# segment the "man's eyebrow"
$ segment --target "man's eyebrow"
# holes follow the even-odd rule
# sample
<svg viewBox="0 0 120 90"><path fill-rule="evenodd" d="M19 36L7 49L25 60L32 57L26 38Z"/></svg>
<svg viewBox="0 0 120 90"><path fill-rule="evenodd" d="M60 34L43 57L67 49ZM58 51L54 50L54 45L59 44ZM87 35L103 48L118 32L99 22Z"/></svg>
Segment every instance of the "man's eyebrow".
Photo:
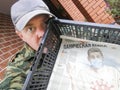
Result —
<svg viewBox="0 0 120 90"><path fill-rule="evenodd" d="M25 26L26 27L34 25L30 23Z"/></svg>

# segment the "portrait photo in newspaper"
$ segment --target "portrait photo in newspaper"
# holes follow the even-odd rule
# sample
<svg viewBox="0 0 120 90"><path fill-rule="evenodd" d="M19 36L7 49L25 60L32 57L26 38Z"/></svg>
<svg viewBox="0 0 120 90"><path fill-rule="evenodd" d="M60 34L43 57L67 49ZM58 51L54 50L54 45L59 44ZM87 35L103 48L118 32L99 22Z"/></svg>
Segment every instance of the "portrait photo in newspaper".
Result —
<svg viewBox="0 0 120 90"><path fill-rule="evenodd" d="M47 89L48 90L120 90L120 45L102 42L93 41L87 40L78 40L71 38L62 38L62 43L57 57L56 62L54 66L53 71L51 75Z"/></svg>

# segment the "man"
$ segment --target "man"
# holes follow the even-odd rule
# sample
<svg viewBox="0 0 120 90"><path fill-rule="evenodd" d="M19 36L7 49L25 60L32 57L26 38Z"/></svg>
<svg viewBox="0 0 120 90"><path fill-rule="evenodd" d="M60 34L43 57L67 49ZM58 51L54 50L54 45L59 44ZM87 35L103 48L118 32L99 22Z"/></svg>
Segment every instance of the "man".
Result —
<svg viewBox="0 0 120 90"><path fill-rule="evenodd" d="M87 55L88 53L88 59L90 63L90 68L86 69L83 70L85 71L80 71L78 77L79 75L78 80L81 82L77 84L81 86L78 87L82 89L80 90L119 90L120 88L120 72L115 68L111 66L108 66L104 64L104 56L101 50L98 48L93 47L93 48L88 49Z"/></svg>
<svg viewBox="0 0 120 90"><path fill-rule="evenodd" d="M68 66L67 70L69 75L69 77L71 81L71 90L120 90L120 72L115 68L111 66L108 66L104 65L103 61L104 61L103 53L102 52L99 48L93 48L95 47L88 49L88 53L87 51L88 56L87 58L90 63L90 67L82 69L81 69L77 72L73 72L75 71L75 67L69 63Z"/></svg>
<svg viewBox="0 0 120 90"><path fill-rule="evenodd" d="M17 53L13 59L11 61L7 67L6 74L5 78L3 80L0 84L0 90L21 90L25 80L28 72L33 61L33 58L36 50L37 52L39 45L43 37L44 33L46 29L46 22L50 17L54 16L54 15L50 13L49 9L46 5L42 0L18 0L11 8L11 17L16 30L16 34L25 42L25 44L21 51Z"/></svg>
<svg viewBox="0 0 120 90"><path fill-rule="evenodd" d="M90 48L88 51L88 59L91 65L92 69L96 70L102 67L103 67L103 54L99 48Z"/></svg>

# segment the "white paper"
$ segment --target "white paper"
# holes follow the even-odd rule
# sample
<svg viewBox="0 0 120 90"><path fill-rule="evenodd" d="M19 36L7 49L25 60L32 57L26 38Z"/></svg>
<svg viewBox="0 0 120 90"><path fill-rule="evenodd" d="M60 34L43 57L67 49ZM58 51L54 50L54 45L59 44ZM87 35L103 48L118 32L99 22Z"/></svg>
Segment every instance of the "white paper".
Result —
<svg viewBox="0 0 120 90"><path fill-rule="evenodd" d="M120 45L113 44L101 42L97 42L88 40L85 40L68 37L61 36L62 40L63 38L62 42L57 58L52 74L49 82L47 90L120 90ZM99 69L98 67L97 69L92 67L91 62L88 55L88 50L91 48L97 48L101 51L103 56L102 55L103 60L102 65ZM93 56L95 55L94 53Z"/></svg>

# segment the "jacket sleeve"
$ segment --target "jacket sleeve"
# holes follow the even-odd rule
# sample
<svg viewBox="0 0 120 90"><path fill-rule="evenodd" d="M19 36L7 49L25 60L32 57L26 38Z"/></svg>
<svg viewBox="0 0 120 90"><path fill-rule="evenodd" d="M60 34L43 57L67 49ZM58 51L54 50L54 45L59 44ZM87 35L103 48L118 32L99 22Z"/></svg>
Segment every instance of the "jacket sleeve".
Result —
<svg viewBox="0 0 120 90"><path fill-rule="evenodd" d="M17 53L15 57L8 65L6 70L6 74L4 79L0 82L0 90L21 90L22 87L26 78L28 72L30 68L31 64L32 63L34 54L30 52L29 52L24 49L25 50L23 50L19 53Z"/></svg>

